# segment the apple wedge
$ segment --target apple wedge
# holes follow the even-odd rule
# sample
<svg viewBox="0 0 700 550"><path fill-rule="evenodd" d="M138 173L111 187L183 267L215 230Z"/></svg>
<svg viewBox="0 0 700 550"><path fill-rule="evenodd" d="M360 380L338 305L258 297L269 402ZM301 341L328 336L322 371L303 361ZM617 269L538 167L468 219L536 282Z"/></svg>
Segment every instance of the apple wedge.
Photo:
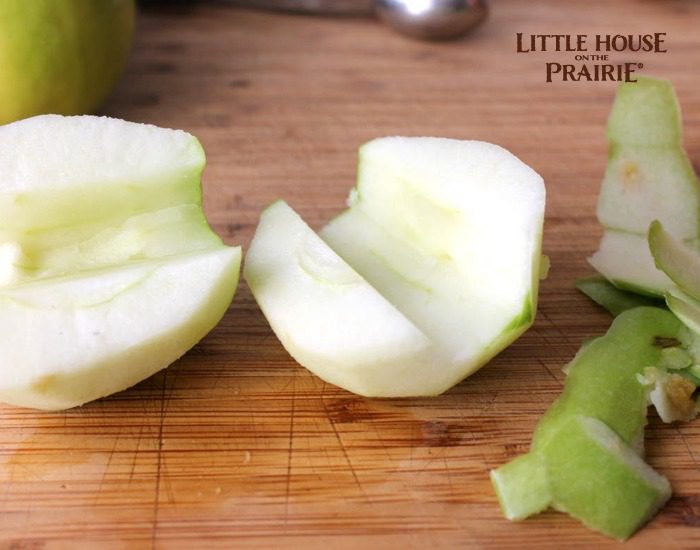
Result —
<svg viewBox="0 0 700 550"><path fill-rule="evenodd" d="M622 288L654 296L662 296L672 284L670 279L653 265L646 241L647 230L652 220L661 220L673 236L685 241L692 241L700 237L700 189L697 178L683 148L681 118L677 100L671 82L641 76L636 83L624 83L620 85L608 122L609 158L599 197L597 213L605 232L600 248L589 260L593 267L614 284Z"/></svg>
<svg viewBox="0 0 700 550"><path fill-rule="evenodd" d="M417 377L430 385L428 373L435 347L424 334L342 259L283 201L277 201L264 211L246 257L244 275L259 305L281 342L296 360L326 381L364 395L411 394Z"/></svg>
<svg viewBox="0 0 700 550"><path fill-rule="evenodd" d="M350 207L321 231L322 242L286 205L274 204L264 215L247 255L244 275L275 333L296 360L325 380L362 395L389 397L441 394L476 370L525 331L534 320L540 271L540 253L545 194L541 177L501 147L485 143L434 138L381 138L361 147L357 187L350 194ZM340 273L373 299L371 309L367 300L349 299L353 287L333 279ZM325 270L308 266L312 256L312 266L333 264L331 280L318 274ZM400 335L401 346L393 341Z"/></svg>
<svg viewBox="0 0 700 550"><path fill-rule="evenodd" d="M200 179L205 160L199 141L187 133L112 119L87 116L69 117L46 115L0 127L0 400L12 404L50 410L69 408L127 388L172 363L211 330L226 312L237 286L241 249L228 247L210 230L202 210Z"/></svg>

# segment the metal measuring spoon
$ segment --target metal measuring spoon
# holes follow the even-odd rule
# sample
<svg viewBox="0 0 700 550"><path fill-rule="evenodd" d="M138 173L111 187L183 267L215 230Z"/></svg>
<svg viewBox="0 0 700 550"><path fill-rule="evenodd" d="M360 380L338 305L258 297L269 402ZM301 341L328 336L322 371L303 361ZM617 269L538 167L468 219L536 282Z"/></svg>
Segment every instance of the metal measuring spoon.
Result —
<svg viewBox="0 0 700 550"><path fill-rule="evenodd" d="M380 19L390 27L398 32L418 39L441 40L456 38L465 34L480 24L486 18L488 11L486 0L236 0L237 4L249 7L329 15L371 16L376 13Z"/></svg>
<svg viewBox="0 0 700 550"><path fill-rule="evenodd" d="M375 0L375 10L380 19L389 26L400 33L414 38L432 40L445 40L457 38L465 34L483 22L487 16L488 12L486 0Z"/></svg>

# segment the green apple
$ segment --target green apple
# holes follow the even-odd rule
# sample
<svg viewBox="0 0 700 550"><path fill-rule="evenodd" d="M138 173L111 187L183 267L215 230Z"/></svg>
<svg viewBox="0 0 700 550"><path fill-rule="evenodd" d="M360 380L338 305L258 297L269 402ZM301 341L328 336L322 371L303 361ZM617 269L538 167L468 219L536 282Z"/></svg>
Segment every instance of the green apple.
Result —
<svg viewBox="0 0 700 550"><path fill-rule="evenodd" d="M3 0L0 4L0 124L43 113L78 114L94 111L102 102L116 82L124 68L131 42L134 24L134 0Z"/></svg>
<svg viewBox="0 0 700 550"><path fill-rule="evenodd" d="M681 118L675 93L670 82L641 76L637 82L621 84L608 121L607 134L610 148L609 159L598 202L598 219L606 230L599 250L590 259L591 265L617 286L652 295L662 296L671 285L671 279L655 268L646 243L646 231L653 220L661 220L673 235L685 241L692 241L700 237L700 189L697 178L683 148Z"/></svg>
<svg viewBox="0 0 700 550"><path fill-rule="evenodd" d="M236 290L241 250L225 246L210 229L202 211L200 177L206 159L197 139L184 132L93 116L67 117L47 114L0 127L0 401L43 409L64 409L127 388L170 364L202 338L224 315Z"/></svg>
<svg viewBox="0 0 700 550"><path fill-rule="evenodd" d="M649 386L641 384L639 378L648 366L672 364L677 367L687 364L688 354L681 350L677 353L668 351L680 345L684 329L675 316L663 308L637 307L619 314L606 335L588 342L569 365L564 391L539 422L534 434L530 452L491 472L491 479L505 516L510 519L522 519L550 506L569 513L590 527L617 538L627 538L660 507L670 494L668 483L641 460Z"/></svg>
<svg viewBox="0 0 700 550"><path fill-rule="evenodd" d="M320 232L328 248L322 248L311 230L283 206L273 206L262 220L247 256L244 275L276 334L295 359L324 379L361 395L390 397L440 394L471 374L525 331L534 320L540 271L542 229L545 194L541 177L501 147L485 143L434 138L381 138L361 147L357 187L350 194L350 207ZM343 276L341 281L310 275L301 268L309 261L308 244L314 241L313 250L323 258L333 257L333 264L374 290L372 300L392 305L392 321L387 320L386 305L369 307L368 302L346 298L351 291ZM401 346L393 341L400 335Z"/></svg>

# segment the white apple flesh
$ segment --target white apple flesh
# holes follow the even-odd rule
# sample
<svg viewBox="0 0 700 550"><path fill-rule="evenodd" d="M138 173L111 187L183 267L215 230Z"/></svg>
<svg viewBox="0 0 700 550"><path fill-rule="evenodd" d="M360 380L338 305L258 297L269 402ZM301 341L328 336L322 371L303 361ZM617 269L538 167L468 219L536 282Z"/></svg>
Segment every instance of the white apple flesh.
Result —
<svg viewBox="0 0 700 550"><path fill-rule="evenodd" d="M359 300L339 300L340 283L306 276L302 287L299 267L308 256L306 248L288 241L303 221L276 206L264 218L248 253L244 274L256 298L282 343L300 363L324 379L361 395L391 397L441 394L480 367L514 340L533 322L536 307L545 194L540 176L499 146L479 142L429 138L382 138L361 147L357 188L351 194L351 207L322 230L321 236L330 246L323 254L328 256L333 249L334 264L341 265L374 292L372 298L392 305L392 314L399 314L406 339L399 348L393 342L399 321L386 322ZM312 240L310 229L304 224L305 242ZM333 343L352 339L352 346ZM332 348L333 358L322 359ZM366 334L371 325L377 333Z"/></svg>
<svg viewBox="0 0 700 550"><path fill-rule="evenodd" d="M199 142L187 133L105 118L46 115L0 127L0 383L0 400L17 405L52 410L72 407L129 387L170 364L195 344L221 319L232 299L238 280L241 249L226 247L210 229L202 212L200 179L205 159Z"/></svg>
<svg viewBox="0 0 700 550"><path fill-rule="evenodd" d="M244 270L244 275L258 303L279 339L294 358L326 381L364 395L412 393L415 377L424 379L432 357L433 345L426 336L333 251L285 202L277 201L264 211L247 255Z"/></svg>
<svg viewBox="0 0 700 550"><path fill-rule="evenodd" d="M665 273L656 268L651 254L646 236L617 230L606 230L600 243L599 248L588 260L591 266L618 288L649 296L661 296L674 284Z"/></svg>

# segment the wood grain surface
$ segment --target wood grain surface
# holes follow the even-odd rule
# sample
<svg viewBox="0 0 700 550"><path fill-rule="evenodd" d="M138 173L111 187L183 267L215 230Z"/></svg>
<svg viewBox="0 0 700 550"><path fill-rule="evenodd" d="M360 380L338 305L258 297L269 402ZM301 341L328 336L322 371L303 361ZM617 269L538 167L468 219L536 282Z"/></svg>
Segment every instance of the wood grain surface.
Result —
<svg viewBox="0 0 700 550"><path fill-rule="evenodd" d="M700 3L691 1L493 0L489 22L466 40L442 44L415 42L398 36L371 19L316 18L242 10L220 3L161 3L141 10L134 50L126 75L102 112L108 115L191 131L201 139L209 158L204 180L207 216L227 242L248 245L262 207L283 196L317 229L341 209L355 177L356 149L364 141L383 134L432 135L488 140L505 146L543 175L548 192L544 249L553 261L549 279L543 283L537 322L520 340L472 377L438 398L391 400L361 398L326 384L295 363L276 340L243 282L222 324L174 366L129 390L73 410L50 414L0 405L0 548L560 548L619 547L564 515L549 511L522 523L502 519L487 472L527 449L536 421L563 388L561 366L573 356L584 338L605 332L611 318L573 289L574 278L591 273L585 259L595 248L601 232L595 218L595 201L606 159L604 125L615 90L613 83L544 83L544 62L571 56L515 53L515 33L668 33L666 54L616 54L614 61L644 61L644 73L672 78L683 106L688 154L700 162ZM648 461L671 480L675 495L660 514L626 545L635 548L700 548L700 422L666 426L652 413L647 434Z"/></svg>

